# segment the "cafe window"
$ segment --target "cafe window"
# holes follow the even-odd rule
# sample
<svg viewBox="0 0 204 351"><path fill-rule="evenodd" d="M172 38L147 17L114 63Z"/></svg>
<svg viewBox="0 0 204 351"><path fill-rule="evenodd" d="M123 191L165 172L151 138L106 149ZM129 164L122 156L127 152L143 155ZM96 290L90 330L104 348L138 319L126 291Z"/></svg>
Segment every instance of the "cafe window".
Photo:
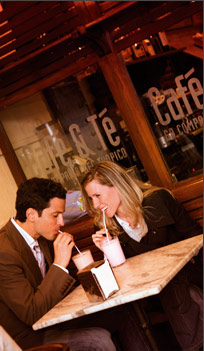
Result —
<svg viewBox="0 0 204 351"><path fill-rule="evenodd" d="M114 101L111 93L101 71L98 66L94 65L73 76L69 77L45 90L11 105L5 109L1 111L1 121L13 147L23 170L28 179L34 176L51 178L61 182L69 190L78 189L85 174L94 164L104 160L111 160L123 166L139 180L148 181L148 177L131 139L122 116ZM164 56L142 60L140 57L136 62L127 63L127 68L136 90L145 109L155 140L160 150L167 168L172 177L173 183L189 178L202 172L202 125L203 121L202 106L202 88L201 84L202 68L200 61L181 52L169 53Z"/></svg>
<svg viewBox="0 0 204 351"><path fill-rule="evenodd" d="M203 72L202 67L202 60L187 54L181 51L172 50L169 47L166 53L162 55L155 55L147 57L133 60L126 65L136 90L139 95L146 112L147 117L150 123L156 141L171 174L173 183L198 175L202 173L203 163L202 153L203 147L203 99L202 76Z"/></svg>
<svg viewBox="0 0 204 351"><path fill-rule="evenodd" d="M80 183L86 172L96 163L106 160L110 160L116 162L125 168L137 178L144 181L148 180L145 170L138 156L121 115L115 103L101 71L99 70L98 66L92 66L74 76L68 78L44 91L44 95L52 114L53 118L59 122L66 136L68 142L71 147L69 156L75 173Z"/></svg>
<svg viewBox="0 0 204 351"><path fill-rule="evenodd" d="M47 173L45 164L44 157L39 139L36 133L36 128L40 125L52 121L51 117L43 100L42 94L38 93L9 106L5 109L1 111L1 122L12 145L18 159L27 179L35 176L38 177L46 177Z"/></svg>
<svg viewBox="0 0 204 351"><path fill-rule="evenodd" d="M144 181L148 180L145 170L138 156L121 115L114 101L103 76L98 67L92 66L76 75L68 78L42 92L29 97L6 108L1 114L1 121L8 136L27 179L34 177L46 177L59 181L69 190L79 189L81 181L85 174L94 164L104 160L110 160L118 163L126 168L135 177Z"/></svg>

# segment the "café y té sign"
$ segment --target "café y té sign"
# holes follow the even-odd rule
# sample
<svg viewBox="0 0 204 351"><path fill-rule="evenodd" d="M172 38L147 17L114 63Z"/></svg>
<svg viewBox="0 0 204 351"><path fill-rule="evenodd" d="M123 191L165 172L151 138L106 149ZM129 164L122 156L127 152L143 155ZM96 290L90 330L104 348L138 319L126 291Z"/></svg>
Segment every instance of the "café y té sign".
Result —
<svg viewBox="0 0 204 351"><path fill-rule="evenodd" d="M102 119L101 123L105 134L110 144L115 148L114 151L110 152L104 156L97 157L97 161L100 162L103 158L107 159L107 158L113 161L117 161L127 157L127 153L125 147L119 147L121 143L121 140L114 123L112 119L106 115L107 111L107 108L104 108L98 115L94 114L86 118L88 122L92 127L100 143L102 149L106 152L108 152L108 148L106 142L105 144L104 138L99 128L97 122L97 118ZM83 158L85 158L97 155L96 149L90 148L87 144L78 124L74 123L69 126L69 132L77 150L78 154Z"/></svg>
<svg viewBox="0 0 204 351"><path fill-rule="evenodd" d="M162 126L167 127L172 121L177 122L174 129L170 128L164 129L164 134L168 139L168 135L174 135L175 138L176 134L182 135L183 133L188 134L203 126L203 118L201 114L201 111L204 107L199 98L203 95L203 89L201 84L198 78L192 76L196 69L192 68L184 75L182 74L175 78L176 89L170 88L165 90L161 93L158 88L154 87L150 87L146 95L149 99L152 107L158 119L159 124ZM162 114L160 110L160 106L165 102L169 112ZM189 101L191 97L195 106L194 111ZM193 114L196 108L200 113L195 116ZM187 116L191 116L191 118L187 118Z"/></svg>

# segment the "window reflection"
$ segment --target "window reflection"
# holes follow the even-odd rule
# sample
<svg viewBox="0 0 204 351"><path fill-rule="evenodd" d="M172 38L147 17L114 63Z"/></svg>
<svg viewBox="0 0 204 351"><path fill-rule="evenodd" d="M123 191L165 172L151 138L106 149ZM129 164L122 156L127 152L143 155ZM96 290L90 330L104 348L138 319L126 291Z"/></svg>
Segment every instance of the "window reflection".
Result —
<svg viewBox="0 0 204 351"><path fill-rule="evenodd" d="M157 142L171 174L174 182L186 179L201 173L203 166L202 150L203 146L203 89L201 84L202 78L202 64L201 60L191 57L181 52L180 52L140 64L128 66L129 73L139 94Z"/></svg>
<svg viewBox="0 0 204 351"><path fill-rule="evenodd" d="M59 121L73 150L73 153L85 161L85 168L84 172L74 170L80 182L87 170L93 166L93 164L104 160L111 160L120 164L133 172L136 177L144 181L148 180L145 170L137 154L119 110L116 106L108 87L102 74L99 70L91 70L91 74L81 72L77 77L72 77L44 91L45 97L54 117Z"/></svg>

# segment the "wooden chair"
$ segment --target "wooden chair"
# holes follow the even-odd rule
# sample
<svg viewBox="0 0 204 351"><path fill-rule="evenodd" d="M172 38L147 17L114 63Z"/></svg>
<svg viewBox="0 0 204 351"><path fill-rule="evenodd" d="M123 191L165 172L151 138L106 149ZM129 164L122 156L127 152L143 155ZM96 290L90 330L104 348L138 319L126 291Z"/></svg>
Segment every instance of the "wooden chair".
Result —
<svg viewBox="0 0 204 351"><path fill-rule="evenodd" d="M71 350L68 344L62 343L56 343L54 344L49 344L35 347L24 350L25 351L71 351Z"/></svg>
<svg viewBox="0 0 204 351"><path fill-rule="evenodd" d="M189 180L184 181L179 183L172 189L172 192L179 202L181 202L191 217L198 222L202 227L203 223L203 180L202 176L195 176L189 183Z"/></svg>

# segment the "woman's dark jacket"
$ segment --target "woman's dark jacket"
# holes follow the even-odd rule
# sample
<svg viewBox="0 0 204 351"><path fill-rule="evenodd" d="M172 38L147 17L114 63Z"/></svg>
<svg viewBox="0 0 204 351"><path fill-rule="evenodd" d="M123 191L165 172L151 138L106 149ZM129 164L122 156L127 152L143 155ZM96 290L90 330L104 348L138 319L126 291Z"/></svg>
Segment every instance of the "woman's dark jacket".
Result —
<svg viewBox="0 0 204 351"><path fill-rule="evenodd" d="M202 254L202 249L199 254L184 267L168 284L161 292L158 296L152 296L151 298L142 300L146 305L145 310L160 309L159 302L161 303L170 323L176 337L183 351L193 351L199 349L203 343L202 320L202 279L203 275ZM120 241L127 258L133 256L192 237L202 233L202 228L197 222L190 218L187 212L184 208L168 191L161 189L153 193L148 197L143 200L144 215L148 230L147 234L138 242L129 237L124 231L119 236ZM193 290L194 297L190 296Z"/></svg>
<svg viewBox="0 0 204 351"><path fill-rule="evenodd" d="M180 203L167 191L163 189L159 189L143 200L144 217L148 228L148 233L144 236L140 242L138 242L129 237L128 234L123 231L119 236L119 238L125 254L126 258L133 256L164 246L195 236L202 233L202 227L195 221L189 217L188 213Z"/></svg>

